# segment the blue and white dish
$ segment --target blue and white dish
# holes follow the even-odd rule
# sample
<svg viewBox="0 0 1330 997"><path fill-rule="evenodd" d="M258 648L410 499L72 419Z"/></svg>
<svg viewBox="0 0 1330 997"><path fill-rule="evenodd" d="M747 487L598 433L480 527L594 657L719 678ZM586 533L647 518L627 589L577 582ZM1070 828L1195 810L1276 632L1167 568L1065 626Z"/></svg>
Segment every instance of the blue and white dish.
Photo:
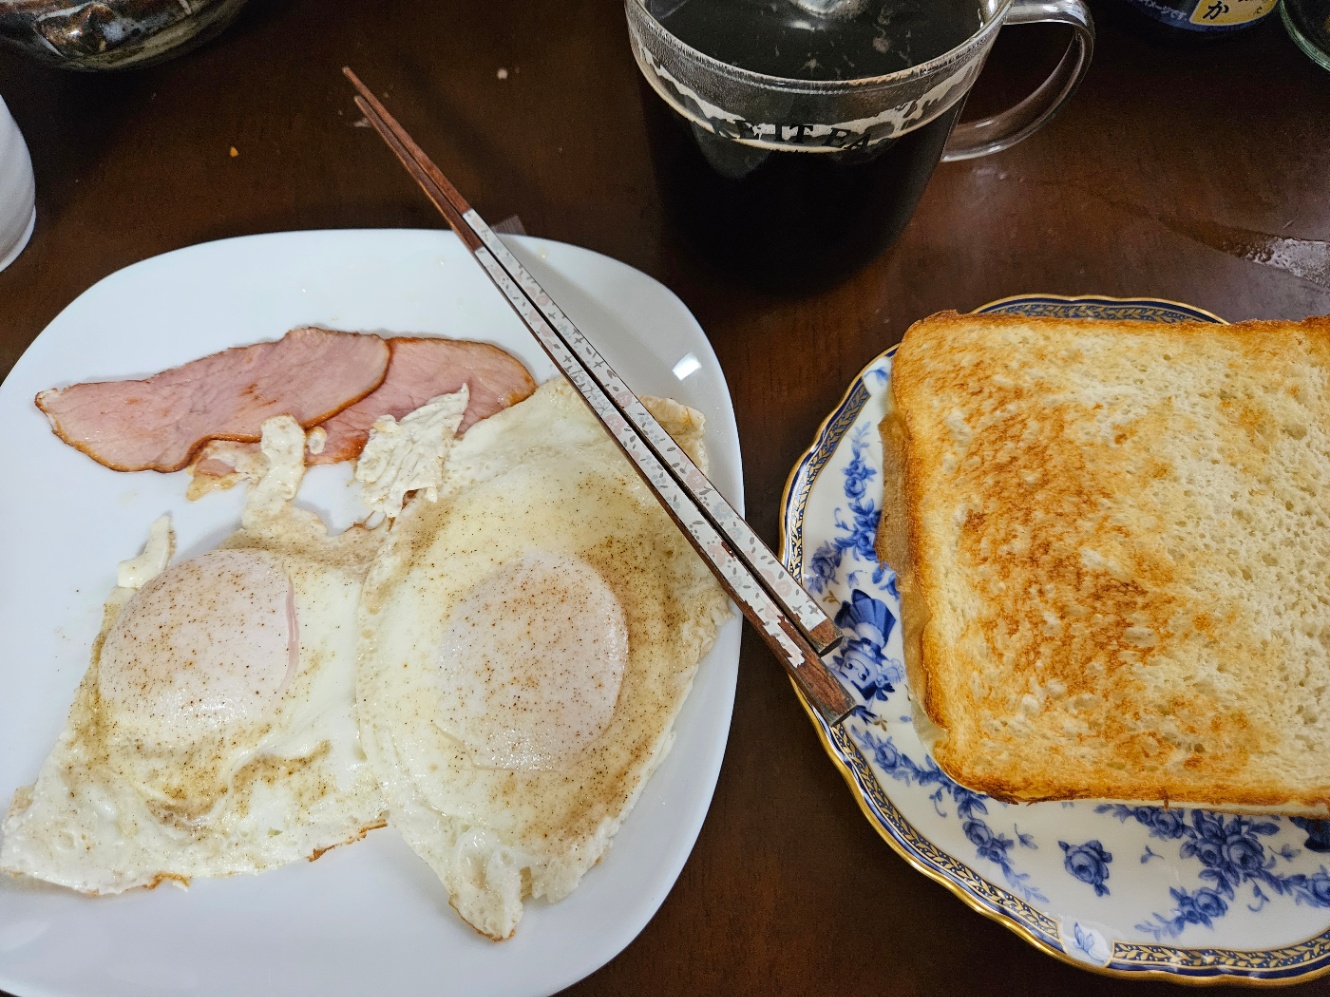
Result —
<svg viewBox="0 0 1330 997"><path fill-rule="evenodd" d="M878 431L891 374L893 347L863 369L790 474L782 504L781 559L825 606L846 637L828 661L857 701L852 715L834 730L808 710L823 742L875 829L913 866L1050 955L1091 970L1123 977L1164 977L1177 982L1283 984L1330 972L1330 821L1223 814L1189 808L1132 807L1098 802L1007 804L963 788L942 773L913 730L903 660L895 576L878 563L872 550L881 504L881 450ZM1029 297L996 301L979 312L1169 321L1222 319L1194 307L1149 299Z"/></svg>

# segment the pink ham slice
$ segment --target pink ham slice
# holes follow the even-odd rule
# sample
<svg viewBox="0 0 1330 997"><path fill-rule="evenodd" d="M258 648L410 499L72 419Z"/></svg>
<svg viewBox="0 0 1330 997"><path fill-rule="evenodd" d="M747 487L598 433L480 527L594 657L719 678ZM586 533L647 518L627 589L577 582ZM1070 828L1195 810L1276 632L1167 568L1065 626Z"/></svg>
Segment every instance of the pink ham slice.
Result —
<svg viewBox="0 0 1330 997"><path fill-rule="evenodd" d="M374 421L387 414L399 419L434 397L469 387L469 401L458 435L475 423L529 396L536 385L519 360L489 344L430 337L399 337L389 339L391 359L386 377L376 391L320 425L327 435L321 452L306 455L310 464L330 464L359 457ZM246 461L247 448L220 442L205 449L193 469L196 478L219 478L230 474Z"/></svg>
<svg viewBox="0 0 1330 997"><path fill-rule="evenodd" d="M307 428L325 421L375 390L384 379L390 358L390 347L379 336L303 328L290 331L279 341L229 349L140 380L83 383L39 393L35 400L60 438L111 469L173 471L184 468L209 439L258 441L264 419L288 413Z"/></svg>
<svg viewBox="0 0 1330 997"><path fill-rule="evenodd" d="M374 420L387 414L400 419L434 397L458 391L465 384L469 390L469 402L457 435L464 433L471 425L531 395L536 385L522 364L508 353L490 344L425 337L398 337L387 340L393 353L386 378L376 391L322 424L328 436L321 453L309 455L310 464L334 463L358 457L365 444Z"/></svg>

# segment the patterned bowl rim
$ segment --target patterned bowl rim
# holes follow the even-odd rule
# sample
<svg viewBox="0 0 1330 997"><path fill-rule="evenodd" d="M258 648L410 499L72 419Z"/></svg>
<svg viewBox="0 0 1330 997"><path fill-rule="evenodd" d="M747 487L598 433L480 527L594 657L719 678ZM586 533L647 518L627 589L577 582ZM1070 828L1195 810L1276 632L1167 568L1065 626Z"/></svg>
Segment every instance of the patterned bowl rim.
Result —
<svg viewBox="0 0 1330 997"><path fill-rule="evenodd" d="M1067 964L1104 976L1133 980L1152 979L1197 986L1215 985L1282 986L1305 982L1330 973L1330 929L1291 947L1322 942L1320 957L1304 969L1294 970L1293 975L1252 975L1238 966L1212 962L1204 968L1185 966L1166 968L1116 969L1079 960L1017 919L1009 910L984 899L913 851L875 811L860 784L861 780L834 742L832 732L811 707L796 685L790 684L818 734L821 744L849 787L862 813L879 835L910 866L946 888L970 908L1004 926L1038 950ZM802 482L805 501L820 469L808 470L825 441L828 431L839 420L860 389L868 372L897 351L897 343L876 356L858 372L828 416L818 426L810 446L798 456L788 476L779 502L778 548L787 567L787 524L796 487ZM1004 311L1025 305L1101 304L1116 308L1133 305L1179 312L1199 321L1228 324L1226 320L1202 308L1166 299L1143 297L1123 298L1099 295L1022 294L1002 298L973 309L972 315ZM1225 950L1208 947L1164 946L1184 953L1203 949L1217 957ZM879 782L878 788L887 800L891 797Z"/></svg>

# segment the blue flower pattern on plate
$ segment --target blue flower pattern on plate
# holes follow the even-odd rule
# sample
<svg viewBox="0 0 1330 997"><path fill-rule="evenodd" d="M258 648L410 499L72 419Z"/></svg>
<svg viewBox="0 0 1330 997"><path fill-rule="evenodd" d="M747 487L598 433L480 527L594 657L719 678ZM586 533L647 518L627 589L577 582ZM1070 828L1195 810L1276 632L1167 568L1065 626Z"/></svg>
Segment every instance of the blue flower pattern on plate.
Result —
<svg viewBox="0 0 1330 997"><path fill-rule="evenodd" d="M1275 819L1213 813L1208 811L1102 804L1095 807L1096 812L1110 814L1123 821L1133 819L1150 828L1151 837L1180 841L1179 859L1197 859L1202 867L1198 877L1208 885L1191 890L1174 887L1169 892L1176 905L1169 913L1154 912L1152 920L1135 926L1158 939L1176 937L1190 924L1213 928L1213 921L1227 914L1239 888L1251 884L1255 912L1270 899L1260 886L1264 885L1277 895L1291 895L1295 902L1330 908L1330 877L1322 866L1318 873L1282 875L1275 870L1277 856L1291 862L1297 850L1269 853L1260 838L1277 834L1281 827Z"/></svg>
<svg viewBox="0 0 1330 997"><path fill-rule="evenodd" d="M988 813L989 798L959 785L941 771L932 757L926 756L922 765L899 750L890 736L881 736L870 727L855 733L860 745L880 769L896 780L919 786L937 785L938 789L930 796L938 813L946 816L939 803L949 795L955 805L956 816L961 819L964 836L974 845L978 857L994 863L1001 869L1004 879L1029 902L1046 900L1045 896L1028 882L1031 874L1017 871L1008 852L1017 841L993 830L984 818ZM1017 833L1021 844L1028 848L1037 848L1030 836Z"/></svg>
<svg viewBox="0 0 1330 997"><path fill-rule="evenodd" d="M1321 853L1330 852L1330 820L1322 819L1311 819L1293 816L1290 820L1292 824L1302 829L1309 834L1303 846L1309 850Z"/></svg>
<svg viewBox="0 0 1330 997"><path fill-rule="evenodd" d="M874 585L880 584L887 569L877 564L874 552L874 543L881 510L869 493L869 485L879 474L867 461L867 436L871 426L862 426L853 432L851 439L852 460L843 470L846 507L835 509L835 524L838 535L832 540L825 542L813 553L806 583L813 593L822 594L835 577L846 553L850 552L873 566L872 581Z"/></svg>
<svg viewBox="0 0 1330 997"><path fill-rule="evenodd" d="M1100 841L1096 839L1080 845L1072 845L1064 841L1058 842L1064 853L1064 869L1075 878L1092 886L1097 896L1109 895L1109 889L1106 884L1109 875L1108 864L1112 862L1112 855L1104 849Z"/></svg>
<svg viewBox="0 0 1330 997"><path fill-rule="evenodd" d="M833 619L844 635L842 644L831 664L836 673L844 680L852 684L869 710L896 690L893 683L902 682L904 664L886 657L885 647L896 621L883 602L856 588L851 592L851 601L843 603Z"/></svg>

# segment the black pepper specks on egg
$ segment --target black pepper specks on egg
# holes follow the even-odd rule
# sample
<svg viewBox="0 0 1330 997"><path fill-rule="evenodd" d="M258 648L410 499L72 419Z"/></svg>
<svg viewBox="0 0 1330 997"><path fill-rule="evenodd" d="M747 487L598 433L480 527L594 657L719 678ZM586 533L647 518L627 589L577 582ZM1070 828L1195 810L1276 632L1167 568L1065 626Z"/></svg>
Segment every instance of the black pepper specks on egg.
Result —
<svg viewBox="0 0 1330 997"><path fill-rule="evenodd" d="M403 575L383 571L366 593L376 612L362 649L360 680L361 725L369 731L370 759L390 789L390 805L417 815L402 830L409 844L430 858L460 914L486 935L504 938L522 912L511 896L563 897L598 859L615 828L669 743L671 725L727 601L705 567L565 383L552 380L529 399L458 442L448 457L459 486L441 491L437 504L415 503L396 523L379 559L399 564L412 551L411 568Z"/></svg>

